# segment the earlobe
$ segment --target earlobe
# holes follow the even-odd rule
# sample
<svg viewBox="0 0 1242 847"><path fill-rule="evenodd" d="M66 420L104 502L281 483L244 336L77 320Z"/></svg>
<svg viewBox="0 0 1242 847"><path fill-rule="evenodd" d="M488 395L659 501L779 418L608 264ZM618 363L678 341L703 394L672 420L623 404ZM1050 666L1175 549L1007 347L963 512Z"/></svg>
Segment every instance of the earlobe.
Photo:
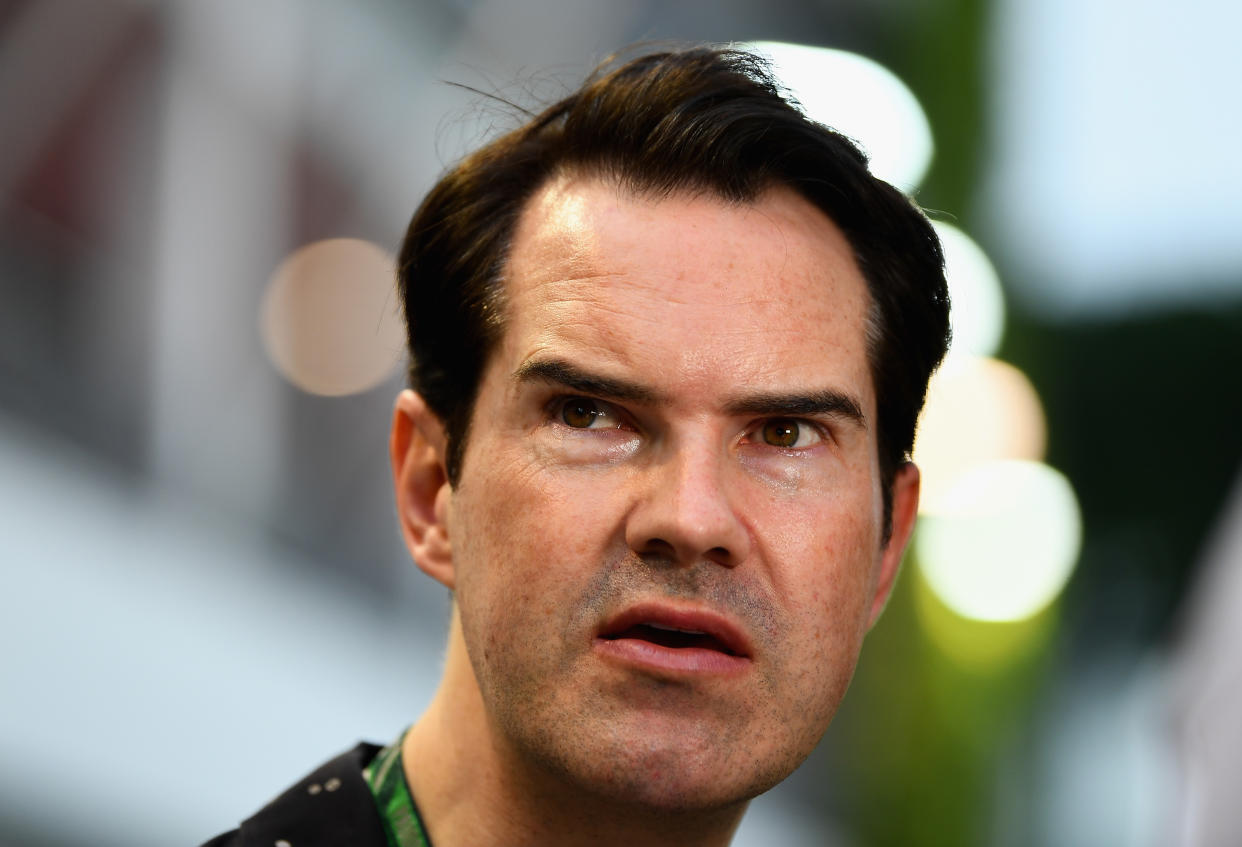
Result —
<svg viewBox="0 0 1242 847"><path fill-rule="evenodd" d="M445 466L446 438L442 422L428 407L421 396L409 389L397 395L389 444L398 517L406 545L419 568L450 589L454 588L455 580L449 534L449 521L451 510L451 491Z"/></svg>
<svg viewBox="0 0 1242 847"><path fill-rule="evenodd" d="M868 624L869 629L877 622L886 604L896 580L903 556L911 536L917 518L920 484L920 471L912 462L906 462L898 469L893 482L892 499L892 524L890 537L881 553L880 573L877 582Z"/></svg>

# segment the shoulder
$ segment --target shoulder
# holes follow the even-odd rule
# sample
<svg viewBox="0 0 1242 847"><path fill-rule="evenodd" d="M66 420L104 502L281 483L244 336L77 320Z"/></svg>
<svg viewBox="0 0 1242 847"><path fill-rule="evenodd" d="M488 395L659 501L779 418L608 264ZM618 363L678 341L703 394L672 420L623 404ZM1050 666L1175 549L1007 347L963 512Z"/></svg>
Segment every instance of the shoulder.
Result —
<svg viewBox="0 0 1242 847"><path fill-rule="evenodd" d="M201 847L267 847L284 842L294 847L311 847L347 844L353 847L386 847L386 836L369 787L361 772L381 748L376 745L362 742L353 749L325 763L292 786L236 829L209 840Z"/></svg>

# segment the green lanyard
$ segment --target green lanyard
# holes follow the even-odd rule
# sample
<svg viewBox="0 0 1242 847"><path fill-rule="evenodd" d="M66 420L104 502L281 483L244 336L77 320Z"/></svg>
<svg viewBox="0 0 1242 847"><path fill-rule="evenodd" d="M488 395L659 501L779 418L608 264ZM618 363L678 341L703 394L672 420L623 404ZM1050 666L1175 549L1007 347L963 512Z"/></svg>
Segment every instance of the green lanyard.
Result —
<svg viewBox="0 0 1242 847"><path fill-rule="evenodd" d="M423 827L405 779L401 753L401 740L381 750L363 772L377 805L387 837L388 847L432 847Z"/></svg>

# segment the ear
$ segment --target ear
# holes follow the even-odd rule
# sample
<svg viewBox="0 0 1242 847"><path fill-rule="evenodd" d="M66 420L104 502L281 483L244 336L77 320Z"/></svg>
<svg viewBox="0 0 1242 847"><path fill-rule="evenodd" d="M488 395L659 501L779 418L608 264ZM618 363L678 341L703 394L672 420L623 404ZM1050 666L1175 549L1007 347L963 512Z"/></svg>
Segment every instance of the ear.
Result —
<svg viewBox="0 0 1242 847"><path fill-rule="evenodd" d="M910 539L917 518L920 484L920 471L913 462L906 462L896 471L892 493L892 524L890 536L881 553L880 571L867 628L874 626L885 606L893 588L905 550Z"/></svg>
<svg viewBox="0 0 1242 847"><path fill-rule="evenodd" d="M389 444L398 517L406 545L419 568L450 589L454 589L455 579L448 527L451 504L451 491L446 472L446 438L442 422L428 407L421 396L408 389L397 395Z"/></svg>

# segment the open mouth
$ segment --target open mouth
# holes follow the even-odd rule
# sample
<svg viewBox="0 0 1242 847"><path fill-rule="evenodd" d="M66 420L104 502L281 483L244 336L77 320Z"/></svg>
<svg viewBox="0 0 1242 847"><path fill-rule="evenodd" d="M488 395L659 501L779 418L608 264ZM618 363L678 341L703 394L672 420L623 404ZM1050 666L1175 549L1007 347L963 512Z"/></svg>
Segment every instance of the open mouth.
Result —
<svg viewBox="0 0 1242 847"><path fill-rule="evenodd" d="M738 655L734 650L715 636L706 632L695 630L688 630L652 623L640 623L616 632L600 635L604 640L632 639L649 642L663 647L677 649L697 648L718 651L727 655Z"/></svg>
<svg viewBox="0 0 1242 847"><path fill-rule="evenodd" d="M744 673L753 663L753 652L745 630L725 615L707 608L660 601L637 603L606 622L597 633L595 643L600 655L625 667L664 676L699 675L734 675Z"/></svg>

